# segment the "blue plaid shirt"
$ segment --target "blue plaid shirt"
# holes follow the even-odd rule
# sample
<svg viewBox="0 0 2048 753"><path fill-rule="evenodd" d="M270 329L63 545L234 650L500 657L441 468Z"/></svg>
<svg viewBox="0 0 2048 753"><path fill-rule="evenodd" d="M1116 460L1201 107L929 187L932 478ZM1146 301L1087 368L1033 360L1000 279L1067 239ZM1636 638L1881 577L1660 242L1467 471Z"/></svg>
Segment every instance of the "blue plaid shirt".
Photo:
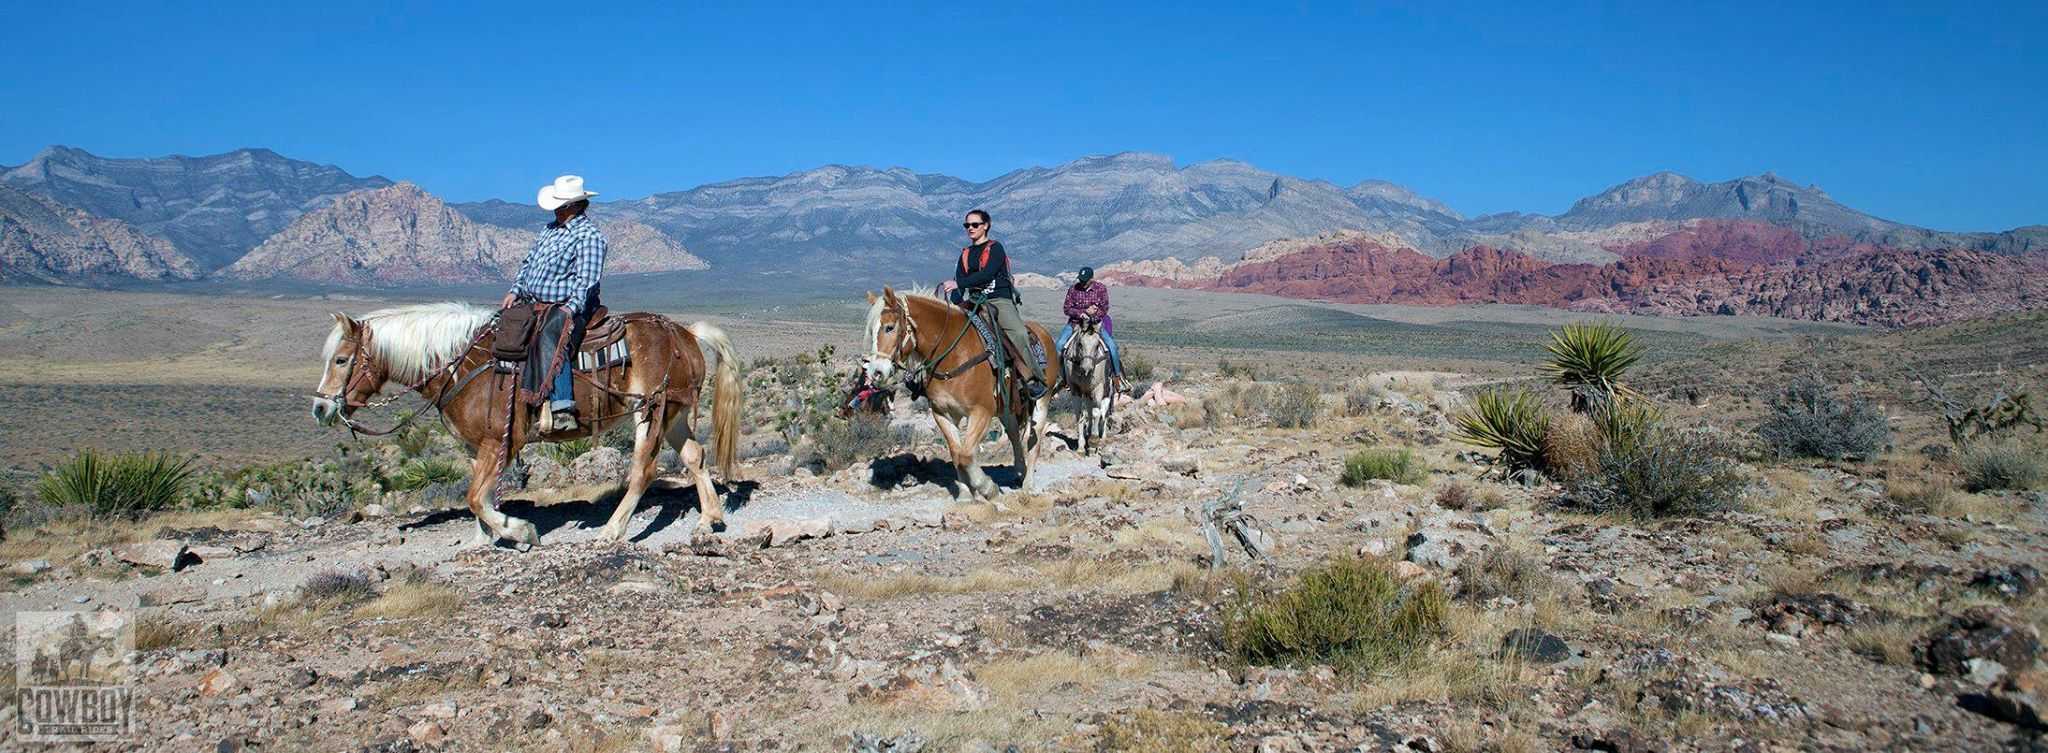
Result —
<svg viewBox="0 0 2048 753"><path fill-rule="evenodd" d="M566 303L572 312L579 312L592 289L598 285L607 249L605 238L595 223L583 215L578 215L561 227L551 223L523 261L511 292L530 296L542 301Z"/></svg>

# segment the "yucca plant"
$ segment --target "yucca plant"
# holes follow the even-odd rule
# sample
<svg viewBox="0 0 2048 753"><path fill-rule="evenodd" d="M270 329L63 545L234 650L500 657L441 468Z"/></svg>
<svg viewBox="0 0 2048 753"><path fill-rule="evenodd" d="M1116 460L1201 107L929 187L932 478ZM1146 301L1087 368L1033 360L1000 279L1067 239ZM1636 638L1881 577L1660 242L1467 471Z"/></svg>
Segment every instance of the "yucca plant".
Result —
<svg viewBox="0 0 2048 753"><path fill-rule="evenodd" d="M1526 390L1490 389L1477 394L1470 405L1454 417L1459 439L1474 445L1500 450L1499 460L1510 472L1540 467L1549 417L1539 398Z"/></svg>
<svg viewBox="0 0 2048 753"><path fill-rule="evenodd" d="M195 474L192 458L175 459L166 453L103 455L92 450L85 450L53 470L38 483L37 494L45 503L57 506L82 508L95 518L138 517L177 506L182 502Z"/></svg>
<svg viewBox="0 0 2048 753"><path fill-rule="evenodd" d="M441 483L463 480L466 476L465 470L455 463L442 458L427 457L408 460L391 479L393 487L402 491L410 491Z"/></svg>
<svg viewBox="0 0 2048 753"><path fill-rule="evenodd" d="M1545 346L1550 359L1539 368L1542 373L1572 392L1571 407L1575 412L1590 413L1601 403L1627 401L1641 396L1621 379L1641 358L1643 349L1628 332L1615 325L1603 323L1571 323L1553 333L1552 341Z"/></svg>

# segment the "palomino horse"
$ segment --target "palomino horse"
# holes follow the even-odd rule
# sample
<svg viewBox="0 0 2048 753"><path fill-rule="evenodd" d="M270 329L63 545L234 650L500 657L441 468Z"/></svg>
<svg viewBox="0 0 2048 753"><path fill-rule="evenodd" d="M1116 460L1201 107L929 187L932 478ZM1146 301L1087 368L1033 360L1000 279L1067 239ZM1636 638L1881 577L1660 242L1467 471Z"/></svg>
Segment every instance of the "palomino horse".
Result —
<svg viewBox="0 0 2048 753"><path fill-rule="evenodd" d="M1062 355L1066 384L1082 401L1077 420L1081 433L1079 451L1085 456L1093 446L1106 436L1107 422L1113 399L1113 391L1110 386L1109 352L1101 334L1099 321L1091 321L1076 326Z"/></svg>
<svg viewBox="0 0 2048 753"><path fill-rule="evenodd" d="M1041 377L1052 389L1036 402L1021 394L1019 400L1029 407L1015 415L999 404L993 372L985 363L987 349L962 310L942 300L921 295L900 294L886 287L882 296L867 294L870 306L865 337L870 348L863 366L879 382L899 369L923 380L937 429L946 441L960 482L955 491L956 501L964 503L974 498L993 499L1000 491L975 462L975 452L994 418L1001 420L1011 445L1022 488L1028 489L1030 475L1045 428L1050 400L1062 381L1060 361L1052 357ZM1054 352L1052 338L1041 325L1027 322L1028 331L1048 354Z"/></svg>
<svg viewBox="0 0 2048 753"><path fill-rule="evenodd" d="M627 314L625 339L632 357L606 389L589 382L578 396L578 430L541 434L524 406L512 409L513 376L495 373L492 354L484 342L496 310L458 302L401 307L371 312L358 319L339 314L324 347L324 370L312 412L324 426L339 422L358 429L351 416L392 381L409 386L440 411L447 426L475 453L466 500L479 525L475 546L506 539L524 548L538 543L538 531L530 522L496 510L495 490L503 465L530 441L558 442L598 434L628 418L636 423L635 443L626 492L601 532L607 540L621 540L632 515L655 474L655 456L664 437L692 474L701 513L698 529L707 531L722 520L723 508L706 468L704 448L696 441L693 427L710 361L716 360L716 383L712 396L712 452L728 484L737 479L735 459L741 406L737 359L724 332L702 321L685 328L663 317Z"/></svg>

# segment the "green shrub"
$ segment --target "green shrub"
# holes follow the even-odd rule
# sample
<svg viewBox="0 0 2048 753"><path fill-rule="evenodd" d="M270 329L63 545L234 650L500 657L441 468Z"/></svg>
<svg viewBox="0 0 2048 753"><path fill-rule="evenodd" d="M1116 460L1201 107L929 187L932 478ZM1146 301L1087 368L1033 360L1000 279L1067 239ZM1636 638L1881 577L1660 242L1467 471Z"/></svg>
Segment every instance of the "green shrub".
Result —
<svg viewBox="0 0 2048 753"><path fill-rule="evenodd" d="M1427 470L1409 449L1385 449L1377 448L1357 451L1346 458L1340 482L1348 486L1362 486L1373 479L1384 479L1400 484L1415 485L1427 480Z"/></svg>
<svg viewBox="0 0 2048 753"><path fill-rule="evenodd" d="M1239 659L1256 664L1328 664L1345 671L1370 671L1412 655L1441 638L1446 630L1447 599L1439 586L1429 581L1406 589L1383 563L1346 557L1301 572L1289 586L1272 593L1258 593L1255 588L1239 588L1238 602L1227 609L1224 628L1225 644Z"/></svg>
<svg viewBox="0 0 2048 753"><path fill-rule="evenodd" d="M1609 442L1602 450L1593 472L1568 481L1562 502L1596 512L1624 514L1636 518L1702 515L1736 508L1748 483L1728 457L1729 449L1704 433L1682 431L1663 427L1645 429L1635 441Z"/></svg>
<svg viewBox="0 0 2048 753"><path fill-rule="evenodd" d="M1525 602L1552 585L1553 581L1546 566L1534 557L1504 546L1497 546L1488 549L1478 556L1463 558L1454 571L1459 583L1458 595L1463 598L1482 601L1504 596Z"/></svg>
<svg viewBox="0 0 2048 753"><path fill-rule="evenodd" d="M1119 353L1126 383L1134 386L1149 383L1154 377L1156 370L1156 366L1151 360L1125 346Z"/></svg>
<svg viewBox="0 0 2048 753"><path fill-rule="evenodd" d="M1235 363L1225 358L1218 361L1218 374L1225 379L1237 379L1249 381L1257 381L1255 365L1240 362Z"/></svg>
<svg viewBox="0 0 2048 753"><path fill-rule="evenodd" d="M189 498L194 506L205 508L268 508L286 512L295 517L312 515L329 516L351 509L361 503L373 500L395 483L383 475L373 452L363 452L348 444L340 444L330 457L255 466L206 473L197 479Z"/></svg>
<svg viewBox="0 0 2048 753"><path fill-rule="evenodd" d="M1841 399L1832 385L1820 376L1810 374L1797 379L1769 399L1769 415L1756 432L1775 454L1791 457L1813 457L1834 460L1869 457L1882 451L1890 438L1887 419L1866 399Z"/></svg>
<svg viewBox="0 0 2048 753"><path fill-rule="evenodd" d="M1380 396L1376 389L1366 386L1354 384L1347 389L1345 395L1345 415L1354 417L1368 415L1376 410L1380 402Z"/></svg>
<svg viewBox="0 0 2048 753"><path fill-rule="evenodd" d="M431 450L437 435L441 433L442 425L438 419L431 420L421 419L399 431L393 438L394 444L399 448L402 458L409 459L419 457ZM409 418L410 413L400 413L400 421Z"/></svg>
<svg viewBox="0 0 2048 753"><path fill-rule="evenodd" d="M2009 439L2004 441L1975 443L1961 454L1957 461L1964 474L1965 487L1972 492L1999 490L2024 490L2040 487L2048 478L2048 461L2044 461L2042 450L2019 441Z"/></svg>
<svg viewBox="0 0 2048 753"><path fill-rule="evenodd" d="M1318 386L1305 382L1294 382L1274 390L1268 410L1272 426L1276 428L1296 429L1309 428L1314 425L1320 411L1322 391Z"/></svg>
<svg viewBox="0 0 2048 753"><path fill-rule="evenodd" d="M886 416L862 412L843 420L828 421L807 436L811 439L811 452L828 470L839 470L860 461L880 457L911 441L908 432L893 427Z"/></svg>
<svg viewBox="0 0 2048 753"><path fill-rule="evenodd" d="M459 464L442 458L415 458L406 462L390 480L392 488L401 491L413 491L437 484L464 480L467 476L467 470Z"/></svg>
<svg viewBox="0 0 2048 753"><path fill-rule="evenodd" d="M166 453L104 455L86 449L53 470L37 485L37 494L46 504L83 509L95 518L136 518L175 507L184 502L195 475L192 458L174 459Z"/></svg>
<svg viewBox="0 0 2048 753"><path fill-rule="evenodd" d="M1572 391L1572 409L1578 412L1590 412L1596 405L1626 401L1641 396L1621 380L1640 359L1644 351L1628 332L1615 325L1602 323L1574 323L1566 325L1552 334L1552 341L1545 346L1550 357L1538 369L1552 381Z"/></svg>
<svg viewBox="0 0 2048 753"><path fill-rule="evenodd" d="M1459 439L1473 445L1500 450L1499 462L1511 471L1542 467L1544 439L1549 423L1548 414L1537 397L1526 390L1497 389L1483 391L1474 396L1472 403L1453 417Z"/></svg>
<svg viewBox="0 0 2048 753"><path fill-rule="evenodd" d="M375 595L375 590L366 577L356 574L330 570L315 574L307 579L299 588L298 595L302 604L313 605L343 605L367 600Z"/></svg>

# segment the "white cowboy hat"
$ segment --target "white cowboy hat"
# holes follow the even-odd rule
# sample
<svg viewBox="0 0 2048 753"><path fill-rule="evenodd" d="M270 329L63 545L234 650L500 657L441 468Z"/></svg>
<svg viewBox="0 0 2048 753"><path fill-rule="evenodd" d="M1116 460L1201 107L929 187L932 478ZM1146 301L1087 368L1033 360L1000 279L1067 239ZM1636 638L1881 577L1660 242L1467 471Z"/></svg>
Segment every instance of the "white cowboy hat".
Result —
<svg viewBox="0 0 2048 753"><path fill-rule="evenodd" d="M555 179L552 184L539 189L537 201L540 208L550 211L571 202L596 196L597 192L584 190L584 178L574 175L564 175Z"/></svg>

